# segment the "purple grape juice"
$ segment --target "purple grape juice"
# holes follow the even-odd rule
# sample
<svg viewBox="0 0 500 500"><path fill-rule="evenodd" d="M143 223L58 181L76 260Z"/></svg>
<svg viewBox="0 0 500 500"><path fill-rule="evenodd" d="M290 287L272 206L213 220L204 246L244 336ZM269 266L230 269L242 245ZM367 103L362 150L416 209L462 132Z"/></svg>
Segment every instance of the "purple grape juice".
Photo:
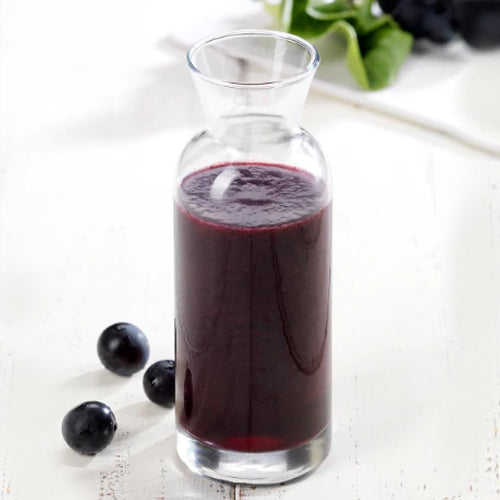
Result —
<svg viewBox="0 0 500 500"><path fill-rule="evenodd" d="M176 409L179 423L187 433L204 443L235 451L256 452L289 449L312 440L325 429L330 419L331 376L330 339L331 205L325 194L326 186L310 174L295 168L281 165L239 163L216 165L188 175L179 186L175 208L176 324Z"/></svg>

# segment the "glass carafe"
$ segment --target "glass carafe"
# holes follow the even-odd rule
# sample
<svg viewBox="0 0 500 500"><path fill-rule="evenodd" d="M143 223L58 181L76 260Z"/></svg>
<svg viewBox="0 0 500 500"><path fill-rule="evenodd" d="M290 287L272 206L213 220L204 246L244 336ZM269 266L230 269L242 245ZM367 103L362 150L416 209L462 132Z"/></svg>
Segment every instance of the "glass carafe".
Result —
<svg viewBox="0 0 500 500"><path fill-rule="evenodd" d="M175 196L176 388L177 453L191 470L217 479L252 484L268 484L290 480L313 470L329 451L331 387L330 319L331 237L331 198L330 177L325 158L316 140L299 125L299 117L320 57L314 47L298 37L274 31L248 30L227 33L196 43L186 57L206 115L207 128L189 141L180 159Z"/></svg>

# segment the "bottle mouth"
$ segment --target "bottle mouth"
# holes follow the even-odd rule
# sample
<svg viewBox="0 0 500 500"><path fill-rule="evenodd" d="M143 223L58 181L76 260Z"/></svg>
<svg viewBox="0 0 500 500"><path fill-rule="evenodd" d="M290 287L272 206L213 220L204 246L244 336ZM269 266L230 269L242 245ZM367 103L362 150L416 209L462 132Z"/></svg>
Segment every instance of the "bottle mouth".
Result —
<svg viewBox="0 0 500 500"><path fill-rule="evenodd" d="M265 30L238 30L211 36L201 40L191 47L187 54L187 63L192 72L203 79L217 85L235 88L270 88L287 86L312 76L317 68L320 60L318 52L314 46L301 38L297 36L277 31Z"/></svg>

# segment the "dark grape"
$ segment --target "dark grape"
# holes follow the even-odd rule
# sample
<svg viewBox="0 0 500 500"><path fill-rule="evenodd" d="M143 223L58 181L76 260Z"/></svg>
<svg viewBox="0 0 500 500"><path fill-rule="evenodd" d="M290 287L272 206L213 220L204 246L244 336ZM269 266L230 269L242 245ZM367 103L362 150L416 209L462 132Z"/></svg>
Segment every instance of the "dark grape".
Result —
<svg viewBox="0 0 500 500"><path fill-rule="evenodd" d="M172 408L175 403L175 361L171 360L162 360L151 365L144 374L143 381L144 390L149 399L159 405L168 408Z"/></svg>
<svg viewBox="0 0 500 500"><path fill-rule="evenodd" d="M62 431L63 437L66 442L72 449L81 454L88 455L94 455L103 450L112 441L117 427L117 423L114 415L110 408L103 403L96 401L90 401L81 404L69 411L65 416L62 423Z"/></svg>
<svg viewBox="0 0 500 500"><path fill-rule="evenodd" d="M473 1L467 0L457 0L457 7L460 26L459 29L460 33L466 42L473 47L480 49L488 49L500 46L500 2L497 0L477 0Z"/></svg>
<svg viewBox="0 0 500 500"><path fill-rule="evenodd" d="M400 26L403 29L413 34L416 39L426 38L436 43L444 44L451 40L456 33L458 28L458 19L456 9L452 0L379 0L381 8L386 12L390 13Z"/></svg>
<svg viewBox="0 0 500 500"><path fill-rule="evenodd" d="M149 344L147 338L141 330L132 324L126 323L117 323L105 329L101 334L98 340L97 346L98 356L105 367L109 370L120 375L129 376L141 370L146 364L149 357Z"/></svg>

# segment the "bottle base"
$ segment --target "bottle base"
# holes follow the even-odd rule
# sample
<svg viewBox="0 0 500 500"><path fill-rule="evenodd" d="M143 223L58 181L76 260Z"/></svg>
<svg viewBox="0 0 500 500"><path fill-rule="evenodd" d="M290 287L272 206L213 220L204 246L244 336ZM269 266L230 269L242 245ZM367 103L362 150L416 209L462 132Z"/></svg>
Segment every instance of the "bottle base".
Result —
<svg viewBox="0 0 500 500"><path fill-rule="evenodd" d="M177 428L177 453L181 459L191 471L215 479L234 483L258 485L281 483L298 478L312 471L319 466L328 454L330 447L330 424L323 431L312 440L300 446L291 449L268 452L240 452L216 448L201 442L189 434L181 428Z"/></svg>

